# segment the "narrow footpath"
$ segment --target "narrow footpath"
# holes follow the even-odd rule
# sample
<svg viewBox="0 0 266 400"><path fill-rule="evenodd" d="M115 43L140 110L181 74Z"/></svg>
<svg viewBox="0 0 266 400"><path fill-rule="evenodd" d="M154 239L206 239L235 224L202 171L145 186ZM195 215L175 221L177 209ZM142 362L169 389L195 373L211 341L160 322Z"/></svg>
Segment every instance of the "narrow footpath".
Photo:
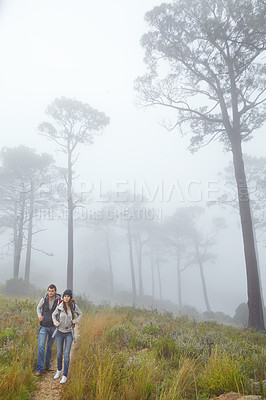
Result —
<svg viewBox="0 0 266 400"><path fill-rule="evenodd" d="M43 373L40 377L36 377L37 385L36 389L31 396L31 400L61 400L61 393L64 385L68 385L68 381L64 384L60 384L60 378L56 380L53 379L57 369L56 352L56 344L54 344L53 353L55 356L51 364L51 368L55 372L47 372ZM75 344L73 343L71 348L70 357L70 370L71 368L71 361L73 360L73 356L75 351ZM79 328L76 324L75 331L75 337L78 341L79 332Z"/></svg>

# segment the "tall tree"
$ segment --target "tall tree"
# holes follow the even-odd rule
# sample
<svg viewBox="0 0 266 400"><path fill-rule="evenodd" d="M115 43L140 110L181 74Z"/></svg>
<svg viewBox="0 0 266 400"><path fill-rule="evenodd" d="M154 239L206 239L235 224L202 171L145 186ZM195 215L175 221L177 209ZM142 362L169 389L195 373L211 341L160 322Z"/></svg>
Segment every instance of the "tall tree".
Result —
<svg viewBox="0 0 266 400"><path fill-rule="evenodd" d="M117 227L121 228L126 230L126 234L128 243L129 256L130 270L131 275L132 293L133 306L136 306L137 294L136 280L135 273L134 260L133 249L132 228L132 223L131 218L127 215L128 211L128 204L126 204L122 202L123 203L118 203L117 202L116 207L121 213L119 217L115 217L117 218Z"/></svg>
<svg viewBox="0 0 266 400"><path fill-rule="evenodd" d="M108 265L109 281L109 286L110 284L109 291L112 297L114 293L114 279L113 266L112 251L114 247L114 241L112 241L112 237L114 234L115 219L108 217L113 215L114 211L112 207L107 205L103 207L100 211L101 218L97 218L90 220L86 220L86 225L97 231L98 230L102 231L104 237L104 241L106 246L106 256ZM85 221L80 221L83 222Z"/></svg>
<svg viewBox="0 0 266 400"><path fill-rule="evenodd" d="M130 218L126 220L127 232L129 249L130 265L131 274L132 288L133 300L133 304L135 307L137 295L136 284L134 267L133 248L132 234L132 230Z"/></svg>
<svg viewBox="0 0 266 400"><path fill-rule="evenodd" d="M262 304L264 305L262 285L260 266L260 261L258 246L259 241L263 241L265 244L266 224L265 202L266 194L266 157L254 157L244 154L244 160L246 168L247 183L249 188L252 217L254 230L255 246L261 290ZM218 203L224 207L230 205L237 212L239 212L239 205L232 190L232 193L226 192L221 195L217 200L217 202L210 202L211 205ZM233 163L231 162L224 170L224 174L221 174L227 186L230 185L228 188L233 189L230 186L235 186L235 181Z"/></svg>
<svg viewBox="0 0 266 400"><path fill-rule="evenodd" d="M54 100L47 108L46 113L53 123L49 122L42 122L39 126L39 132L43 135L52 140L57 144L62 152L66 154L67 158L67 176L65 177L67 184L68 229L68 246L67 269L67 287L73 290L73 263L74 259L73 224L73 215L76 205L73 199L73 165L76 163L78 156L75 152L79 144L93 144L94 138L101 129L108 125L109 119L105 114L92 108L87 104L77 100L61 97Z"/></svg>
<svg viewBox="0 0 266 400"><path fill-rule="evenodd" d="M143 101L148 105L158 105L170 108L177 113L177 118L172 128L188 126L191 134L191 150L195 150L217 139L223 142L226 148L232 150L234 169L237 185L238 197L246 266L249 315L248 327L264 331L263 313L249 199L249 195L242 153L242 142L251 138L253 131L262 126L266 118L265 108L266 76L266 66L261 62L266 46L266 2L261 0L179 0L155 8L146 14L146 19L152 29L142 37L142 44L146 50L146 61L150 68L150 73L137 80L136 87L142 95ZM169 67L165 79L157 78Z"/></svg>
<svg viewBox="0 0 266 400"><path fill-rule="evenodd" d="M147 222L144 217L146 208L144 205L147 199L142 196L134 193L128 192L120 196L116 192L110 192L105 195L112 199L113 205L113 211L116 218L116 226L125 230L128 242L129 259L132 287L132 295L133 305L135 305L137 300L137 289L135 271L135 261L137 260L139 277L139 294L141 298L144 294L142 271L143 255L143 248L147 241ZM134 245L135 243L136 256L136 260L134 256Z"/></svg>
<svg viewBox="0 0 266 400"><path fill-rule="evenodd" d="M146 230L148 234L148 237L145 244L149 247L150 251L149 250L150 259L152 291L152 297L155 301L155 276L154 272L155 268L157 273L159 290L159 297L161 302L163 298L162 293L161 270L161 266L169 261L170 251L170 247L169 240L166 233L165 225L156 221L150 221L147 225Z"/></svg>
<svg viewBox="0 0 266 400"><path fill-rule="evenodd" d="M10 241L13 248L13 278L17 279L19 275L19 270L24 237L24 231L26 215L26 191L27 169L26 170L23 161L24 148L17 148L13 149L5 148L1 150L0 156L2 164L0 172L0 199L2 219L1 220L2 226L6 229L12 229L11 241ZM24 160L29 160L28 156Z"/></svg>
<svg viewBox="0 0 266 400"><path fill-rule="evenodd" d="M34 161L34 165L32 165L31 173L28 175L27 190L27 211L26 218L27 224L26 228L27 232L26 245L26 255L24 279L28 282L30 281L30 274L31 260L33 245L33 235L39 231L33 231L34 225L34 219L36 219L36 212L39 210L49 208L49 210L52 204L54 207L55 201L49 191L45 192L40 189L44 186L52 184L54 180L58 181L58 177L54 167L54 161L51 155L44 153L40 155L33 153ZM45 254L50 256L52 255L43 250L39 250Z"/></svg>
<svg viewBox="0 0 266 400"><path fill-rule="evenodd" d="M216 259L216 255L210 252L210 248L216 244L216 238L221 229L226 227L224 219L220 217L212 220L211 228L208 232L201 221L201 217L204 213L204 207L195 206L193 207L185 207L179 210L182 217L186 233L190 241L191 247L186 265L197 265L199 268L201 281L206 308L209 313L212 311L210 305L205 276L204 267L207 262L212 262Z"/></svg>
<svg viewBox="0 0 266 400"><path fill-rule="evenodd" d="M247 183L249 188L250 198L254 228L261 234L265 234L266 228L265 200L266 196L266 157L256 157L245 154L243 155L246 171ZM231 161L228 166L224 170L224 172L220 174L225 184L225 188L227 185L227 191L217 198L217 202L210 202L211 205L217 204L225 206L229 205L239 211L239 205L234 195L235 180L233 164Z"/></svg>
<svg viewBox="0 0 266 400"><path fill-rule="evenodd" d="M165 230L165 235L168 239L168 246L173 249L176 262L177 278L177 284L178 304L181 309L183 305L182 296L182 287L181 272L186 268L181 266L182 261L186 257L188 244L187 231L187 223L186 219L184 215L184 210L179 207L173 215L167 218L164 222L163 226Z"/></svg>
<svg viewBox="0 0 266 400"><path fill-rule="evenodd" d="M51 171L53 164L53 158L48 154L44 153L40 155L35 152L35 150L22 145L14 148L3 148L0 154L2 165L0 172L0 203L2 207L2 213L5 217L6 228L11 228L13 232L12 241L14 250L13 277L18 279L21 259L22 249L26 244L25 280L29 282L32 244L33 229L34 211L44 205L46 197L37 192L44 184L50 183L51 175Z"/></svg>
<svg viewBox="0 0 266 400"><path fill-rule="evenodd" d="M150 220L145 220L142 216L142 219L140 215L140 217L133 220L133 236L132 234L135 245L135 248L137 257L138 265L139 288L139 297L143 297L144 293L143 276L143 261L144 249L148 242L151 222ZM136 208L135 211L138 211L138 208Z"/></svg>

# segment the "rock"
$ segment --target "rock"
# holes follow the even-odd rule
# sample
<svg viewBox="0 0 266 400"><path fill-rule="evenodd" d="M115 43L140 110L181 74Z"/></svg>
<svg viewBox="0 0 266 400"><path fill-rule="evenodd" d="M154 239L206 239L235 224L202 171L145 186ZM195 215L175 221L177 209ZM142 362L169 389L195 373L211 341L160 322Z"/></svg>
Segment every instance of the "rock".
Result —
<svg viewBox="0 0 266 400"><path fill-rule="evenodd" d="M219 397L213 398L209 400L237 400L239 398L239 394L235 392L228 392L230 393L220 395Z"/></svg>
<svg viewBox="0 0 266 400"><path fill-rule="evenodd" d="M260 383L258 382L253 382L253 387L256 393L260 393ZM262 383L265 391L266 393L266 380L263 380Z"/></svg>
<svg viewBox="0 0 266 400"><path fill-rule="evenodd" d="M261 397L256 395L247 395L243 396L238 394L239 393L233 392L228 392L230 393L220 395L219 397L213 398L209 400L261 400Z"/></svg>

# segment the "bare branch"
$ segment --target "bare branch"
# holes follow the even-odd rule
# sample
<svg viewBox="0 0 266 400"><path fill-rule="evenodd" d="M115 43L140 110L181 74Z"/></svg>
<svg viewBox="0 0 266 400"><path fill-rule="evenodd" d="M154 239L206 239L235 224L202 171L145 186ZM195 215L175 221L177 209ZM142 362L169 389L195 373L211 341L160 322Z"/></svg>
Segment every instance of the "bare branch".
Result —
<svg viewBox="0 0 266 400"><path fill-rule="evenodd" d="M43 250L36 248L32 246L31 248L34 250L44 254L51 257L55 255L53 253L49 253Z"/></svg>
<svg viewBox="0 0 266 400"><path fill-rule="evenodd" d="M34 235L47 230L48 229L40 229L40 230L33 232L32 235Z"/></svg>

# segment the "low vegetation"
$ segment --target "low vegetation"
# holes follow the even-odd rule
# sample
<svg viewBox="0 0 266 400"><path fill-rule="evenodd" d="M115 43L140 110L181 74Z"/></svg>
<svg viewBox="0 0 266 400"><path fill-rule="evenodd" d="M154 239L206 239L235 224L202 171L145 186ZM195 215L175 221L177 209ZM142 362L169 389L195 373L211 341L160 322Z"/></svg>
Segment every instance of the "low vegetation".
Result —
<svg viewBox="0 0 266 400"><path fill-rule="evenodd" d="M6 281L5 285L0 285L0 293L4 296L14 297L19 298L25 298L25 293L27 297L27 298L34 299L38 299L45 293L45 289L38 289L32 284L26 281L21 278L17 279L10 279Z"/></svg>
<svg viewBox="0 0 266 400"><path fill-rule="evenodd" d="M24 400L29 399L29 392L34 389L34 379L33 370L35 366L37 355L37 350L38 340L37 336L38 330L38 321L36 317L36 304L25 300L13 300L0 298L0 400Z"/></svg>
<svg viewBox="0 0 266 400"><path fill-rule="evenodd" d="M75 354L71 362L69 381L62 389L62 398L70 400L149 400L203 400L231 391L247 394L253 394L253 382L266 379L266 334L241 330L212 321L194 322L183 316L176 318L169 314L129 307L96 307L80 298L78 304L84 312L80 327L80 336L75 347ZM36 316L36 304L26 300L15 300L0 298L0 400L23 400L30 399L30 393L35 387L34 371L37 354L37 346L38 320Z"/></svg>
<svg viewBox="0 0 266 400"><path fill-rule="evenodd" d="M215 322L191 322L186 317L176 318L161 314L128 307L116 307L112 309L98 309L83 317L81 333L71 367L71 378L64 391L64 399L73 400L86 399L109 400L142 400L146 399L167 400L206 399L231 391L247 394L253 393L252 381L266 379L266 335L248 331L241 331L233 327L221 325Z"/></svg>

